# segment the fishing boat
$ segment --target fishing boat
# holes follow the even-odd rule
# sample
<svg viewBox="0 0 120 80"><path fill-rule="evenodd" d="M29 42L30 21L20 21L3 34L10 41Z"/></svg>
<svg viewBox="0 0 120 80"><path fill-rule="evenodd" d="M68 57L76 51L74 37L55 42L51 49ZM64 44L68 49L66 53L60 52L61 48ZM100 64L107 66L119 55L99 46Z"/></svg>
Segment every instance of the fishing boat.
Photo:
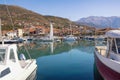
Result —
<svg viewBox="0 0 120 80"><path fill-rule="evenodd" d="M36 60L32 59L26 59L24 55L22 53L18 59L17 46L16 44L0 44L0 80L31 80L35 79L36 71L37 67L36 62Z"/></svg>
<svg viewBox="0 0 120 80"><path fill-rule="evenodd" d="M120 80L120 30L111 30L107 32L105 33L107 34L105 34L107 38L107 44L103 46L104 45L100 46L95 46L95 60L98 70L102 76L105 80Z"/></svg>

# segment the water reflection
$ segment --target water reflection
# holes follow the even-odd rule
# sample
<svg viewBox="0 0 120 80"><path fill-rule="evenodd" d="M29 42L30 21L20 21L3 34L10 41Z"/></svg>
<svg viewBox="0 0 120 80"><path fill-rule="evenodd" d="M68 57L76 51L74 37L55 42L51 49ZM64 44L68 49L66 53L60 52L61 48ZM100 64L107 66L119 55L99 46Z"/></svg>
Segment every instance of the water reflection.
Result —
<svg viewBox="0 0 120 80"><path fill-rule="evenodd" d="M32 42L25 44L25 45L32 57L32 58L36 58L35 59L42 56L52 55L59 54L64 52L68 52L72 49L77 49L81 51L86 52L89 54L94 50L94 45L93 47L94 44L90 42L84 41L79 41L81 42L75 41L71 42L56 42L58 43L50 42ZM21 53L27 53L24 51L24 47L21 47Z"/></svg>
<svg viewBox="0 0 120 80"><path fill-rule="evenodd" d="M53 53L54 49L54 43L52 41L50 44L50 52Z"/></svg>

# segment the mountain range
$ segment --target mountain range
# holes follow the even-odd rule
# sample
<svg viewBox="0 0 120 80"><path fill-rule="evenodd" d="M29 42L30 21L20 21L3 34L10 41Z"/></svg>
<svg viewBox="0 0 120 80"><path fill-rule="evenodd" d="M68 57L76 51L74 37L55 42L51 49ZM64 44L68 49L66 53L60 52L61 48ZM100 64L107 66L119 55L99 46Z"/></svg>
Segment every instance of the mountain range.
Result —
<svg viewBox="0 0 120 80"><path fill-rule="evenodd" d="M106 27L115 28L120 28L120 17L115 16L109 17L105 17L93 16L89 16L91 17L82 18L79 20L75 22L78 24L87 25L92 27L101 28L108 28Z"/></svg>
<svg viewBox="0 0 120 80"><path fill-rule="evenodd" d="M18 6L12 5L8 5L0 4L0 17L2 21L2 29L12 29L13 27L13 25L11 24L13 23L15 28L17 28L25 26L30 26L32 25L37 26L37 25L49 27L49 25L50 21L54 22L54 27L59 28L59 29L64 27L68 27L71 25L69 24L76 25L77 22L77 25L83 25L92 27L101 28L108 28L106 27L115 28L119 28L120 26L120 17L115 16L109 17L96 16L92 16L84 18L82 18L79 20L74 22L69 20L70 19L54 16L52 16L39 14L30 10L28 10L24 8ZM11 23L11 18L12 20L12 21Z"/></svg>

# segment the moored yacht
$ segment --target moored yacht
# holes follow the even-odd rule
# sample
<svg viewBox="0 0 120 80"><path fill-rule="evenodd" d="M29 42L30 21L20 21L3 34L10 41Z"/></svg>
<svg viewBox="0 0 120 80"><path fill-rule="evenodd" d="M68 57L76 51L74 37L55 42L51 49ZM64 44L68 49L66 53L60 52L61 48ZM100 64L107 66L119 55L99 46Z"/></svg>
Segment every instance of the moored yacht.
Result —
<svg viewBox="0 0 120 80"><path fill-rule="evenodd" d="M111 30L107 32L105 33L107 34L105 34L107 38L107 44L104 46L95 46L95 60L98 70L102 76L105 80L120 80L120 30Z"/></svg>
<svg viewBox="0 0 120 80"><path fill-rule="evenodd" d="M15 44L0 44L0 80L33 80L35 78L37 66L36 64L36 60L32 59L26 59L24 55L22 54L21 53L20 58L18 58L17 49L17 45Z"/></svg>
<svg viewBox="0 0 120 80"><path fill-rule="evenodd" d="M66 41L76 41L77 37L76 37L72 35L68 35L65 37L63 37L63 40Z"/></svg>

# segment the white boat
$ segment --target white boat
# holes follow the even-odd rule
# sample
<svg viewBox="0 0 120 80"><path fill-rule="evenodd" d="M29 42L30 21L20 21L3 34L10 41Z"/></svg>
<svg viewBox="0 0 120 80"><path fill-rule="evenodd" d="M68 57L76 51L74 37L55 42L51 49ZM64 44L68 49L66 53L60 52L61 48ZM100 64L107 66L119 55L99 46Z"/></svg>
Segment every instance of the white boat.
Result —
<svg viewBox="0 0 120 80"><path fill-rule="evenodd" d="M24 55L22 54L19 60L18 58L17 49L17 45L15 44L0 44L0 80L33 80L35 78L37 66L36 64L36 60L32 59L28 59L26 60Z"/></svg>
<svg viewBox="0 0 120 80"><path fill-rule="evenodd" d="M95 46L95 60L98 70L102 76L105 80L120 80L120 30L113 30L106 32L106 34L105 34L107 38L107 45L101 46Z"/></svg>
<svg viewBox="0 0 120 80"><path fill-rule="evenodd" d="M76 41L77 38L75 36L71 35L68 35L62 38L64 39L62 40L67 41Z"/></svg>
<svg viewBox="0 0 120 80"><path fill-rule="evenodd" d="M17 38L19 39L2 39L0 42L0 44L2 44L2 40L3 40L5 44L10 44L17 43L21 43L25 41L21 38Z"/></svg>
<svg viewBox="0 0 120 80"><path fill-rule="evenodd" d="M70 35L66 35L68 36L63 37L63 41L76 41L77 37L75 37L72 33L72 28L70 24L70 32L71 30Z"/></svg>

